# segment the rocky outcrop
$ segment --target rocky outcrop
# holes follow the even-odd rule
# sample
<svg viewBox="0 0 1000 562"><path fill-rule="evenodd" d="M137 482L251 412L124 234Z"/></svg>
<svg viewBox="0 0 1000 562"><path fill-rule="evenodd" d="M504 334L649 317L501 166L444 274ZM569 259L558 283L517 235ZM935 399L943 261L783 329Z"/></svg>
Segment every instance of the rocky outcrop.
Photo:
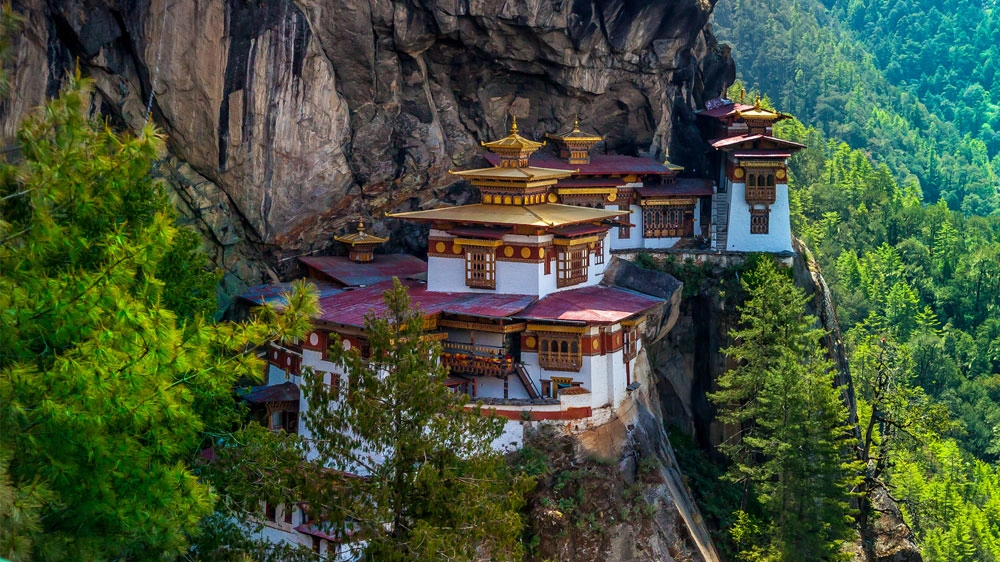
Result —
<svg viewBox="0 0 1000 562"><path fill-rule="evenodd" d="M577 115L587 127L607 137L603 150L668 156L696 172L704 169L704 149L694 127L693 107L719 94L734 75L732 59L704 27L714 0L575 0L571 2L476 0L294 0L251 2L244 0L16 0L13 5L28 21L14 44L13 89L0 103L0 128L8 139L28 110L56 93L74 64L97 82L95 108L121 127L139 130L150 109L152 120L168 134L169 155L162 176L172 179L180 169L210 194L203 200L178 195L182 212L204 229L207 241L229 259L221 261L232 283L259 281L269 267L279 269L295 262L282 257L325 250L332 236L360 214L378 218L388 209L425 207L469 198L446 171L478 162L478 141L503 134L509 113L517 114L523 130L537 137L567 127ZM377 231L393 230L398 247L416 246L421 231L379 220ZM217 231L224 229L240 240L221 244ZM238 271L228 267L230 261L254 262Z"/></svg>

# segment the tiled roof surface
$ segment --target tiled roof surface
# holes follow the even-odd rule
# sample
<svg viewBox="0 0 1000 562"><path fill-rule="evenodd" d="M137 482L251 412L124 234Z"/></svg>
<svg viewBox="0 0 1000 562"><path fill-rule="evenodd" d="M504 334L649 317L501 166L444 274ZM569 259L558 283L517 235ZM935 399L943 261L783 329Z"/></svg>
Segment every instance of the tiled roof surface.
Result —
<svg viewBox="0 0 1000 562"><path fill-rule="evenodd" d="M442 312L484 317L503 318L515 315L536 300L534 296L505 294L434 292L428 291L424 283L413 281L401 281L407 287L412 304L419 307L426 316ZM389 281L364 288L347 291L320 301L320 305L323 311L318 320L350 326L363 327L366 314L382 314L386 309L382 296L383 292L392 286Z"/></svg>
<svg viewBox="0 0 1000 562"><path fill-rule="evenodd" d="M712 182L710 179L688 178L680 178L669 184L647 187L640 187L634 189L641 197L669 197L692 196L704 196L713 194Z"/></svg>
<svg viewBox="0 0 1000 562"><path fill-rule="evenodd" d="M427 269L427 263L414 256L403 254L390 254L386 255L375 255L373 262L363 263L357 263L344 256L306 257L298 258L301 263L316 270L329 279L344 286L356 286L369 285L392 279L393 277L404 278L425 273Z"/></svg>
<svg viewBox="0 0 1000 562"><path fill-rule="evenodd" d="M650 309L662 303L662 300L639 292L614 287L592 286L578 289L573 289L550 294L525 310L517 317L532 320L575 321L596 324L608 324L617 322Z"/></svg>

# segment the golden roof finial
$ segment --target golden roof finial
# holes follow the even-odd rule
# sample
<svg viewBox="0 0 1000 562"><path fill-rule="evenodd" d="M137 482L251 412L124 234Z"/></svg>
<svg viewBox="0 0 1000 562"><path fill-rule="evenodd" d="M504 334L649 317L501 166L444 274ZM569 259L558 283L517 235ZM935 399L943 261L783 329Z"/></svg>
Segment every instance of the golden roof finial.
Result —
<svg viewBox="0 0 1000 562"><path fill-rule="evenodd" d="M574 120L574 124L573 129L574 132L580 131L580 128L579 115L577 114Z"/></svg>
<svg viewBox="0 0 1000 562"><path fill-rule="evenodd" d="M746 96L745 86L741 85L740 90L740 103L745 103L745 94Z"/></svg>
<svg viewBox="0 0 1000 562"><path fill-rule="evenodd" d="M754 108L758 110L762 108L761 101L761 95L759 91L757 91L755 99Z"/></svg>
<svg viewBox="0 0 1000 562"><path fill-rule="evenodd" d="M365 228L363 222L363 218L359 217L359 220L357 229L358 233L363 233L365 232Z"/></svg>
<svg viewBox="0 0 1000 562"><path fill-rule="evenodd" d="M518 127L516 119L516 115L512 114L511 113L512 120L510 130L510 134L517 134L518 132Z"/></svg>

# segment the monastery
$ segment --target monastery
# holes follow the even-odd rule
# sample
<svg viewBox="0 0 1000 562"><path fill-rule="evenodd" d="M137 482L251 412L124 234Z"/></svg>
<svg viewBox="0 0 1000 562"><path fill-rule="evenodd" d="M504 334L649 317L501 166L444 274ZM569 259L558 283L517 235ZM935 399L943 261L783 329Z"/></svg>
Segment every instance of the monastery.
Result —
<svg viewBox="0 0 1000 562"><path fill-rule="evenodd" d="M523 421L549 421L594 428L612 418L640 385L633 377L643 342L640 336L645 319L663 306L663 295L645 287L621 287L603 280L614 251L683 251L689 253L769 252L785 256L792 255L786 164L792 153L803 146L773 137L772 124L785 116L756 106L714 99L698 117L712 150L713 175L706 179L681 178L679 167L642 157L597 154L592 150L603 138L582 131L578 122L566 134L546 135L554 151L542 151L543 143L522 137L514 119L507 137L483 144L491 167L451 172L479 191L481 203L393 214L389 218L426 224L429 232L426 262L414 256L375 254L375 249L387 239L370 234L360 221L356 232L335 239L347 247L348 256L299 258L320 293L321 314L314 320L315 328L298 347L269 346L267 382L242 397L268 428L309 435L299 418L306 405L298 386L306 367L324 375L330 385L350 384L340 367L326 360L327 347L337 337L344 347L366 354L365 315L384 310L382 294L398 277L425 315L427 331L439 337L450 376L444 384L508 418L507 428L497 447L518 446L523 438ZM265 507L268 537L308 545L334 558L340 545L290 505ZM241 297L249 305L281 299L289 284L258 286Z"/></svg>

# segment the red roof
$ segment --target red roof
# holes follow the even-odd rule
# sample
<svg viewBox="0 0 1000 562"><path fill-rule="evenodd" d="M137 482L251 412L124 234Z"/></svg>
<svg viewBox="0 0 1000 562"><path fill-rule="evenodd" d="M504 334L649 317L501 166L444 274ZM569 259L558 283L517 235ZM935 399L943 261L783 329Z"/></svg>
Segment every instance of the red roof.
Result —
<svg viewBox="0 0 1000 562"><path fill-rule="evenodd" d="M530 320L548 320L585 322L591 324L611 324L643 312L662 303L661 299L633 291L615 287L593 286L553 293L543 298L517 316Z"/></svg>
<svg viewBox="0 0 1000 562"><path fill-rule="evenodd" d="M680 178L669 184L656 186L635 188L635 192L642 197L650 198L661 197L677 197L706 196L714 194L711 179L687 178Z"/></svg>
<svg viewBox="0 0 1000 562"><path fill-rule="evenodd" d="M269 386L259 386L253 387L249 393L241 396L242 399L248 402L256 404L261 404L271 402L293 402L298 403L300 398L300 390L298 386L291 382L286 382L281 384Z"/></svg>
<svg viewBox="0 0 1000 562"><path fill-rule="evenodd" d="M699 115L711 118L716 118L720 119L733 114L737 111L745 111L753 108L754 106L745 104L735 103L729 100L709 100L706 106L710 105L714 101L722 104L710 109L706 109L698 112Z"/></svg>
<svg viewBox="0 0 1000 562"><path fill-rule="evenodd" d="M291 292L292 286L291 282L279 283L255 286L250 288L238 297L253 304L258 305L268 302L280 306L285 304L285 294ZM315 286L321 299L344 291L340 287L327 282L311 280L309 282Z"/></svg>
<svg viewBox="0 0 1000 562"><path fill-rule="evenodd" d="M620 178L606 177L594 177L578 178L574 177L559 180L555 187L560 188L577 188L600 187L623 187L627 183Z"/></svg>
<svg viewBox="0 0 1000 562"><path fill-rule="evenodd" d="M403 254L390 254L388 255L376 255L373 261L368 263L357 263L344 256L306 257L300 257L299 261L319 274L343 286L361 286L370 285L392 279L393 277L404 278L427 273L427 263L414 256Z"/></svg>
<svg viewBox="0 0 1000 562"><path fill-rule="evenodd" d="M530 295L436 292L428 291L424 283L411 280L402 280L403 285L407 287L412 304L419 307L425 315L436 314L440 312L494 318L506 318L517 314L535 301L536 297ZM382 314L386 309L383 299L383 292L392 287L391 281L378 284L359 289L347 291L319 301L323 312L317 320L344 325L363 327L366 313Z"/></svg>
<svg viewBox="0 0 1000 562"><path fill-rule="evenodd" d="M337 531L330 525L325 522L309 523L300 525L294 528L298 532L332 542L338 543L342 541L340 534L330 534ZM349 538L354 534L348 530L344 534ZM327 529L319 528L324 525Z"/></svg>
<svg viewBox="0 0 1000 562"><path fill-rule="evenodd" d="M637 157L622 155L612 155L592 154L590 164L570 164L549 152L539 152L529 157L529 165L560 170L569 170L581 175L633 174L640 175L671 175L675 173L662 163L649 158ZM484 156L494 166L499 164L499 156L491 153Z"/></svg>
<svg viewBox="0 0 1000 562"><path fill-rule="evenodd" d="M721 150L736 145L748 142L759 141L766 141L774 143L780 146L791 148L797 150L805 147L805 145L782 139L768 135L757 134L751 135L740 135L731 137L727 137L710 141L713 147Z"/></svg>
<svg viewBox="0 0 1000 562"><path fill-rule="evenodd" d="M757 158L775 158L786 159L792 156L792 151L753 150L746 150L742 151L738 151L734 152L734 158L744 158L748 159Z"/></svg>

